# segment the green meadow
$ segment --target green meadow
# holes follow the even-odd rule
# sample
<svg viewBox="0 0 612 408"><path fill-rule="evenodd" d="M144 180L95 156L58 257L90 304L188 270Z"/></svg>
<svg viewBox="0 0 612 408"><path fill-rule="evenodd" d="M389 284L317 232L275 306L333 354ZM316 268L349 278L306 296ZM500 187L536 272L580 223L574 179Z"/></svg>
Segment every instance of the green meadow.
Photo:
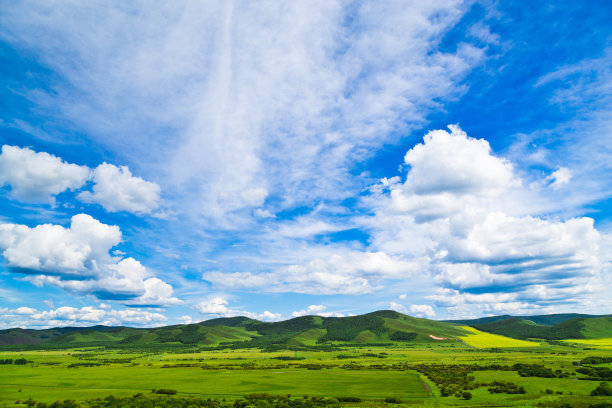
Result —
<svg viewBox="0 0 612 408"><path fill-rule="evenodd" d="M605 343L600 349L595 346L536 343L536 347L504 347L504 344L515 346L509 339L502 339L495 348L479 348L459 341L380 347L348 347L335 351L288 351L266 352L257 349L221 350L192 350L188 352L117 350L96 347L61 350L9 351L0 354L3 359L26 359L26 364L0 365L0 407L51 406L54 401L74 400L76 404L88 406L112 395L127 405L136 394L141 401L178 401L182 398L211 399L230 405L242 401L244 397L255 393L286 398L297 401L321 397L320 404L335 406L497 406L527 407L538 406L559 407L563 406L588 407L612 401L612 397L597 397L589 395L601 382L577 371L579 362L588 357L609 358L612 362L612 352ZM542 367L555 374L551 377L523 376L511 367L521 363L529 367ZM525 392L520 394L488 391L494 383L513 384ZM174 390L176 395L159 395L153 390ZM608 362L594 366L608 368L612 365ZM354 402L342 402L342 397L351 397ZM484 340L493 341L491 337L482 335ZM463 377L456 374L465 372Z"/></svg>

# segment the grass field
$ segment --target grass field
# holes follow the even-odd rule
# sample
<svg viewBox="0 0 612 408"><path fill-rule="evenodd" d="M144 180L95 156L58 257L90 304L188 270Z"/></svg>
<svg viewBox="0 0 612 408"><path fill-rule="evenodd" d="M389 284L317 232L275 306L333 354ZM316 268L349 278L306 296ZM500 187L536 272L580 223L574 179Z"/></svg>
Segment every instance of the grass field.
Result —
<svg viewBox="0 0 612 408"><path fill-rule="evenodd" d="M612 350L612 338L601 338L597 339L585 339L563 340L569 344L575 344L586 345L602 349Z"/></svg>
<svg viewBox="0 0 612 408"><path fill-rule="evenodd" d="M536 347L540 346L540 343L509 338L504 336L487 333L468 326L462 326L463 329L473 334L471 334L460 336L465 343L474 347L483 348L498 348L521 347Z"/></svg>
<svg viewBox="0 0 612 408"><path fill-rule="evenodd" d="M350 396L363 399L358 403L341 403L341 407L406 406L443 407L447 406L558 407L558 402L568 402L575 408L588 408L590 404L606 401L605 397L590 397L590 393L600 381L588 381L584 375L576 373L576 363L587 356L612 356L612 350L593 348L589 345L550 345L519 341L472 331L478 349L459 342L427 343L388 347L348 347L339 351L292 351L266 352L256 349L224 350L205 350L186 353L116 350L93 347L59 351L41 351L0 352L1 359L25 358L29 363L22 365L0 365L0 406L27 408L24 403L28 398L47 403L69 399L84 401L108 396L127 397L140 393L146 398L175 398L153 394L152 389L177 389L177 397L195 397L225 399L230 402L252 393L266 393L274 395L289 395L300 400L305 396L336 397ZM470 379L464 378L472 397L469 401L453 394L442 398L443 383L427 372L432 366L449 378L462 366L471 366ZM563 375L559 378L522 377L512 367L516 363L540 365ZM493 381L509 382L524 388L525 394L490 393L488 384ZM404 405L384 403L388 397L400 397ZM316 337L316 333L306 333L304 337Z"/></svg>
<svg viewBox="0 0 612 408"><path fill-rule="evenodd" d="M51 402L68 398L79 400L86 394L89 398L104 397L110 394L118 396L130 396L137 393L149 393L153 389L169 388L178 390L183 394L195 395L204 397L233 398L256 392L276 394L331 396L351 395L369 399L396 395L404 398L427 397L428 393L417 373L401 371L383 372L361 371L351 371L336 369L311 371L300 369L256 370L203 370L198 367L179 368L141 367L84 367L76 369L69 369L52 367L17 367L0 371L0 387L3 401L32 398L40 401Z"/></svg>

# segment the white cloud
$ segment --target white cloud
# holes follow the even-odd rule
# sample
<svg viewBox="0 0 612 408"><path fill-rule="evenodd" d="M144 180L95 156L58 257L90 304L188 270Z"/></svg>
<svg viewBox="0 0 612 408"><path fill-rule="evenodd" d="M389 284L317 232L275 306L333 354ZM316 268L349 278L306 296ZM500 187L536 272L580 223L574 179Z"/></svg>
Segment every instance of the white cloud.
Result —
<svg viewBox="0 0 612 408"><path fill-rule="evenodd" d="M258 208L254 210L254 215L259 218L274 218L277 217L268 210L266 210L259 208Z"/></svg>
<svg viewBox="0 0 612 408"><path fill-rule="evenodd" d="M138 261L130 257L124 258L109 255L109 251L121 242L121 232L118 227L104 224L86 214L78 214L72 217L70 228L65 228L59 225L47 224L39 225L33 228L16 224L0 224L0 249L9 266L15 271L28 275L26 279L37 285L50 284L73 292L85 294L90 293L101 299L114 299L140 305L166 305L179 304L180 300L172 296L172 286L156 278Z"/></svg>
<svg viewBox="0 0 612 408"><path fill-rule="evenodd" d="M45 152L35 152L28 148L4 145L0 157L0 186L10 184L12 197L22 201L35 202L48 201L54 205L56 195L68 190L76 191L82 188L89 179L93 178L93 192L83 191L78 194L78 198L87 203L98 203L108 211L126 211L138 214L148 214L159 207L161 188L156 184L133 176L127 166L118 167L104 162L92 171L87 167L65 162L60 158ZM245 191L247 199L256 206L261 204L267 193L264 188Z"/></svg>
<svg viewBox="0 0 612 408"><path fill-rule="evenodd" d="M27 327L40 329L54 327L77 326L90 326L94 324L99 324L109 326L132 324L148 326L157 325L161 322L165 322L168 319L161 313L145 311L138 309L114 310L110 307L92 306L86 306L79 308L67 306L63 306L55 309L41 311L28 307L20 307L13 310L5 309L0 319L0 327L6 328L13 327Z"/></svg>
<svg viewBox="0 0 612 408"><path fill-rule="evenodd" d="M292 314L293 317L299 317L309 315L316 315L314 314L321 315L327 308L327 307L323 305L311 305L306 308L306 309L298 311L294 311Z"/></svg>
<svg viewBox="0 0 612 408"><path fill-rule="evenodd" d="M533 208L531 203L547 193L545 182L525 188L508 160L493 155L487 141L470 138L458 128L451 126L451 132L435 131L428 133L421 144L417 145L406 154L406 163L411 165L404 184L392 183L384 188L372 190L372 199L367 202L376 209L376 216L363 222L370 228L374 247L400 260L421 259L423 269L431 274L439 285L454 290L464 291L459 295L463 300L452 301L448 294L429 296L437 301L441 297L454 306L470 303L471 290L483 295L496 293L500 287L518 294L511 299L488 301L486 307L492 310L534 310L534 299L527 294L534 287L554 288L568 286L579 288L575 296L583 299L593 293L590 282L601 274L607 261L599 249L603 236L595 229L591 218L570 218L563 220L529 214ZM567 172L560 171L558 180L567 180Z"/></svg>
<svg viewBox="0 0 612 408"><path fill-rule="evenodd" d="M409 165L410 169L405 182L405 189L417 195L434 195L442 193L449 193L460 196L469 194L481 197L498 196L510 187L520 183L513 175L512 166L507 160L493 156L488 142L483 139L472 139L456 125L450 125L451 133L443 130L434 130L425 135L423 143L415 145L405 156L405 163Z"/></svg>
<svg viewBox="0 0 612 408"><path fill-rule="evenodd" d="M177 320L180 324L184 324L186 325L190 324L195 323L194 319L190 316L188 315L184 315L179 317L178 316Z"/></svg>
<svg viewBox="0 0 612 408"><path fill-rule="evenodd" d="M72 217L70 228L65 228L59 225L44 224L31 228L23 225L13 224L0 224L0 248L10 267L30 269L43 272L77 275L91 275L99 272L100 262L107 263L113 261L107 252L121 241L121 233L118 227L104 224L85 214L78 214Z"/></svg>
<svg viewBox="0 0 612 408"><path fill-rule="evenodd" d="M15 310L14 312L18 314L31 315L37 312L36 309L35 309L28 307L20 307L16 309Z"/></svg>
<svg viewBox="0 0 612 408"><path fill-rule="evenodd" d="M90 177L89 167L66 163L60 158L44 152L38 153L28 148L22 148L14 146L4 145L0 157L0 185L11 185L11 196L21 201L36 202L48 201L54 204L54 196L68 190L76 190L82 187Z"/></svg>
<svg viewBox="0 0 612 408"><path fill-rule="evenodd" d="M271 312L266 310L262 313L255 313L247 311L235 309L228 307L229 301L222 297L217 296L202 301L195 306L198 311L203 314L222 317L243 316L258 320L269 321L277 321L283 318L281 314Z"/></svg>
<svg viewBox="0 0 612 408"><path fill-rule="evenodd" d="M124 303L128 304L137 305L165 306L176 305L183 303L180 299L172 296L174 291L171 285L157 278L153 277L143 281L145 292L143 295L133 300Z"/></svg>
<svg viewBox="0 0 612 408"><path fill-rule="evenodd" d="M362 186L347 177L351 162L372 156L377 148L423 123L427 114L438 107L440 100L454 98L464 90L460 80L485 56L482 50L463 42L454 52L439 52L438 45L467 10L463 1L447 0L435 2L389 3L382 6L366 2L349 7L339 2L322 1L284 4L280 14L274 4L237 7L227 2L185 3L178 7L160 4L153 8L133 4L128 8L77 3L48 7L44 2L34 7L10 9L4 17L8 29L3 40L30 52L61 79L51 95L38 90L30 96L41 109L53 109L101 145L130 162L143 161L145 174L163 168L159 181L181 205L175 206L193 217L207 217L223 223L226 213L253 206L265 198L264 194L245 194L256 186L280 197L280 207L316 201L323 197L343 197ZM75 94L88 94L89 98L75 98Z"/></svg>
<svg viewBox="0 0 612 408"><path fill-rule="evenodd" d="M400 313L407 314L408 312L407 308L403 305L397 302L393 301L391 301L389 305L389 309L396 311Z"/></svg>
<svg viewBox="0 0 612 408"><path fill-rule="evenodd" d="M101 205L108 211L114 212L125 211L140 214L147 214L159 207L160 194L161 188L155 183L146 181L138 177L134 177L126 166L118 167L104 162L93 171L93 176L94 184L92 188L93 192L86 191L79 194L78 198L87 203L97 203Z"/></svg>
<svg viewBox="0 0 612 408"><path fill-rule="evenodd" d="M564 167L560 167L550 175L547 179L550 183L550 186L555 189L558 189L567 184L572 180L573 174L570 169Z"/></svg>
<svg viewBox="0 0 612 408"><path fill-rule="evenodd" d="M290 292L314 294L350 294L354 295L368 293L377 289L379 281L386 278L405 279L418 271L419 264L415 262L406 262L390 256L382 252L363 252L347 250L343 250L336 252L334 248L328 248L319 253L320 257L308 260L302 263L281 267L272 272L255 274L250 272L242 272L226 273L215 271L204 273L202 278L221 288L263 288L267 291L276 292Z"/></svg>
<svg viewBox="0 0 612 408"><path fill-rule="evenodd" d="M220 297L216 297L211 299L203 301L197 304L196 308L200 313L207 314L226 314L229 310L227 306L230 303L225 299Z"/></svg>
<svg viewBox="0 0 612 408"><path fill-rule="evenodd" d="M430 305L418 305L414 304L409 307L410 314L416 317L423 317L429 319L433 319L436 315L435 311L433 309Z"/></svg>
<svg viewBox="0 0 612 408"><path fill-rule="evenodd" d="M263 205L265 200L268 195L268 191L264 188L252 188L242 192L241 195L246 205L255 207Z"/></svg>

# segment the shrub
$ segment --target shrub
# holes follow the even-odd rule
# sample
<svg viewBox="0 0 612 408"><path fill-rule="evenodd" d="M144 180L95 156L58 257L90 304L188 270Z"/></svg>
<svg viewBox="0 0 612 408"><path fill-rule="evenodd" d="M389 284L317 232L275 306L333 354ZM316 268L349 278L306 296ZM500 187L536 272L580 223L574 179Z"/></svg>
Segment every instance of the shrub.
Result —
<svg viewBox="0 0 612 408"><path fill-rule="evenodd" d="M343 396L341 397L336 397L336 399L340 402L360 402L362 401L361 398L357 397L347 396Z"/></svg>
<svg viewBox="0 0 612 408"><path fill-rule="evenodd" d="M387 403L397 404L401 404L402 403L402 399L399 397L388 397L383 400Z"/></svg>
<svg viewBox="0 0 612 408"><path fill-rule="evenodd" d="M462 398L466 400L468 400L472 399L472 394L470 392L466 391L465 390L462 394Z"/></svg>
<svg viewBox="0 0 612 408"><path fill-rule="evenodd" d="M156 394L173 395L177 394L177 390L171 389L158 389L154 391Z"/></svg>
<svg viewBox="0 0 612 408"><path fill-rule="evenodd" d="M590 394L592 396L612 396L612 387L606 382L601 382L598 387L593 390Z"/></svg>

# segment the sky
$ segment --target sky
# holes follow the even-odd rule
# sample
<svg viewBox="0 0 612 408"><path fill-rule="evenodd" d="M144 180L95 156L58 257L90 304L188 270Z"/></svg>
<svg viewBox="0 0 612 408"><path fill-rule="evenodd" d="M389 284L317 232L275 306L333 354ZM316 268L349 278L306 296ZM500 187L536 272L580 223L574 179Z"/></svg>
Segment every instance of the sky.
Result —
<svg viewBox="0 0 612 408"><path fill-rule="evenodd" d="M333 1L129 1L24 1L0 3L0 328L111 325L150 327L241 315L269 322L305 315L346 316L387 309L429 319L461 319L503 314L612 313L612 3L608 1Z"/></svg>

